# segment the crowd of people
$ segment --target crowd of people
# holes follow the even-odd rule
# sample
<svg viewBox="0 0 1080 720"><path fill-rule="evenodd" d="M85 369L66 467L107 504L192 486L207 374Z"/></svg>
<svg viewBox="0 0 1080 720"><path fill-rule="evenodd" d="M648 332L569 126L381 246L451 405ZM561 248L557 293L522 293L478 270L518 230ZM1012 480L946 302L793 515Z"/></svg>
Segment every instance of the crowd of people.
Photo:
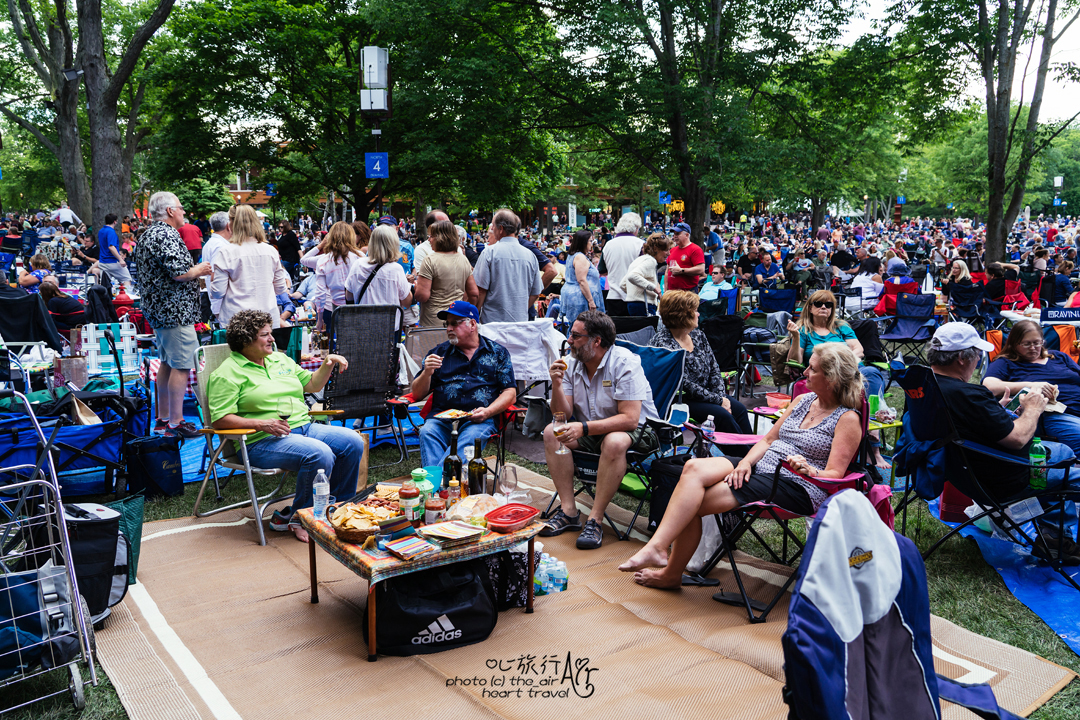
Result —
<svg viewBox="0 0 1080 720"><path fill-rule="evenodd" d="M495 420L516 397L517 383L507 349L479 333L481 323L524 322L544 314L563 323L571 356L551 365L551 410L571 421L544 431L545 456L560 501L542 536L578 530L577 547L590 550L603 543L603 514L624 476L628 451L650 452L660 444L647 420L659 418L639 357L615 344L614 317L660 315L652 346L687 351L682 395L695 419L713 416L718 430L749 435L748 408L726 391L716 358L698 324L701 307L732 291L794 288L804 300L802 316L787 323L790 364L804 366L807 390L761 441L737 455L689 462L653 540L621 567L646 586L674 587L701 534L697 518L765 498L779 463L788 462L776 503L797 513L813 513L825 494L795 473L843 477L862 437L858 416L864 395L878 395L886 382L881 370L863 361L865 349L839 312L838 295L858 287L861 304L876 303L886 284L939 287L944 296L979 285L989 301L1003 298L1022 272L1048 277L1056 305L1080 304L1072 287L1078 235L1075 221L1044 218L1016 223L1005 263L985 258L983 228L969 221L916 218L903 223L831 218L815 229L805 214L713 217L693 243L694 228L674 217L650 224L631 211L593 229L524 227L518 215L504 207L482 226L472 217L456 223L440 209L429 212L419 229L389 215L367 222L315 223L305 215L272 228L251 206L236 205L191 223L176 195L159 191L148 202L149 222L110 214L95 235L66 206L50 215L6 218L8 238L20 237L26 265L15 280L26 292L38 292L70 328L78 324L78 302L61 290L52 262L79 263L87 272L140 295L143 316L156 333L159 358L157 432L194 436L198 430L183 419L183 395L199 342L196 325L211 319L224 326L232 355L211 380L211 422L217 429L248 428L258 431L245 437L253 461L297 471L299 488L292 506L276 512L270 526L306 538L294 512L309 505L315 469L326 469L341 496L364 451L352 431L313 425L302 395L322 388L334 367L347 369L349 360L332 354L316 372L305 371L273 347L272 330L306 318L331 333L334 308L352 304L401 306L409 325L446 328L447 339L427 354L410 389L417 400L433 394L433 413L450 408L465 411L458 441L466 445L495 433ZM1080 452L1080 367L1064 353L1046 350L1037 323L1018 322L980 385L969 384L975 353L986 345L971 325L950 322L935 333L929 357L944 392L967 415L957 424L963 437L995 442L1014 455L1024 452L1037 430ZM587 519L580 517L574 495L574 460L567 448L599 455L595 501ZM450 423L429 417L420 434L422 463L437 466L448 453ZM1022 388L1028 388L1015 417L1003 415L1002 404ZM284 396L297 400L288 420L282 419L276 402ZM1059 398L1067 407L1065 413L1042 413L1045 403ZM1057 552L1080 564L1080 549L1066 544ZM1018 478L1002 483L1002 497L1020 492ZM36 234L30 253L26 254L26 234ZM875 445L874 462L886 462Z"/></svg>

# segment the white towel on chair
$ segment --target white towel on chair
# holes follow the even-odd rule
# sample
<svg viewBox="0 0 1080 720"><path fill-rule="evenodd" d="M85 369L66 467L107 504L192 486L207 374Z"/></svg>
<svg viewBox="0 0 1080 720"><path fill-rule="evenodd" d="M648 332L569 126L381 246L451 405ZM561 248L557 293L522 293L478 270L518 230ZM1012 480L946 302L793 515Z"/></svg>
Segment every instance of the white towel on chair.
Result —
<svg viewBox="0 0 1080 720"><path fill-rule="evenodd" d="M531 383L537 381L550 381L549 368L558 356L559 349L565 337L555 329L551 319L538 319L530 322L507 323L503 322L482 324L479 331L481 335L504 346L510 354L516 380Z"/></svg>

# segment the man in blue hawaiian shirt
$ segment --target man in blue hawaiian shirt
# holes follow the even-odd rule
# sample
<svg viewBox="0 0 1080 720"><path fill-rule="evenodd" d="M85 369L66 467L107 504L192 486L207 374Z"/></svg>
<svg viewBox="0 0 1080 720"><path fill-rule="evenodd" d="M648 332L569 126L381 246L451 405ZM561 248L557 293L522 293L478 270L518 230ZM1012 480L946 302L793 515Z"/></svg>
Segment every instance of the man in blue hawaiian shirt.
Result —
<svg viewBox="0 0 1080 720"><path fill-rule="evenodd" d="M464 411L469 415L459 418L459 455L478 438L486 439L495 433L495 419L512 404L516 397L516 382L509 352L501 345L478 334L479 311L473 304L457 300L446 310L438 313L438 317L446 322L448 340L432 349L424 359L423 370L414 380L411 387L414 398L420 400L433 393L432 408L420 432L421 461L423 466L440 465L449 453L449 443L453 420L436 418L438 414L448 410Z"/></svg>

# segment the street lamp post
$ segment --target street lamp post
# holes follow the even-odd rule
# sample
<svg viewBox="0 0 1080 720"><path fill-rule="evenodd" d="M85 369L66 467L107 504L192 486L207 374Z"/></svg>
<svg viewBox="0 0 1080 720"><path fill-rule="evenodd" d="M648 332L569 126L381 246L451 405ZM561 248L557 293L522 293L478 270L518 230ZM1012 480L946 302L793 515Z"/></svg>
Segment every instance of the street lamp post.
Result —
<svg viewBox="0 0 1080 720"><path fill-rule="evenodd" d="M867 194L864 194L864 223L869 223L869 198Z"/></svg>

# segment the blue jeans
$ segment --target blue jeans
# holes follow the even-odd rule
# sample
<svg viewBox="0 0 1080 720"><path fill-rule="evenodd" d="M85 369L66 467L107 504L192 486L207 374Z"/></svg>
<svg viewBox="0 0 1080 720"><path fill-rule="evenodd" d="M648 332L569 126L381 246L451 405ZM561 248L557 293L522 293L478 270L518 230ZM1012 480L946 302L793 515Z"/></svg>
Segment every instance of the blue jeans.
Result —
<svg viewBox="0 0 1080 720"><path fill-rule="evenodd" d="M627 302L626 304L628 316L648 316L655 315L658 307L650 303L640 302Z"/></svg>
<svg viewBox="0 0 1080 720"><path fill-rule="evenodd" d="M356 495L359 467L363 452L363 442L358 433L344 427L311 423L293 429L290 435L283 437L267 437L248 446L249 459L253 465L266 468L277 467L297 473L296 493L292 505L293 511L313 506L313 481L319 469L325 470L329 479L331 495L342 501Z"/></svg>
<svg viewBox="0 0 1080 720"><path fill-rule="evenodd" d="M1043 414L1041 418L1042 424L1045 430L1044 437L1048 437L1070 448L1080 457L1080 417L1066 413L1048 413Z"/></svg>
<svg viewBox="0 0 1080 720"><path fill-rule="evenodd" d="M419 435L422 467L441 465L449 454L449 446L453 422L449 420L442 420L429 416L420 430ZM475 440L479 438L485 440L496 432L494 417L479 423L459 421L458 450L459 457L464 457L464 448L473 446Z"/></svg>
<svg viewBox="0 0 1080 720"><path fill-rule="evenodd" d="M866 392L867 396L880 394L886 383L886 379L883 373L879 368L868 365L861 365L859 368L860 372L864 377L866 381Z"/></svg>

